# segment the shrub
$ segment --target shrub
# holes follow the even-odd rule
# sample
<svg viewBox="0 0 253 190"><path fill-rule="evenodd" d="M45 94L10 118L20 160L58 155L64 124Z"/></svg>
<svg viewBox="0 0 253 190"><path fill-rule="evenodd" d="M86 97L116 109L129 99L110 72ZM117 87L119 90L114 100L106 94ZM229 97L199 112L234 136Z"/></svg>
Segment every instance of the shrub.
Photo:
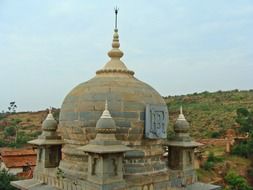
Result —
<svg viewBox="0 0 253 190"><path fill-rule="evenodd" d="M23 133L25 132L22 132L18 133L17 143L16 141L17 146L21 146L25 144L30 140L31 140L31 136L30 138L27 134Z"/></svg>
<svg viewBox="0 0 253 190"><path fill-rule="evenodd" d="M219 132L215 131L211 133L211 138L216 138L220 137L221 134Z"/></svg>
<svg viewBox="0 0 253 190"><path fill-rule="evenodd" d="M210 162L219 162L223 161L223 159L219 157L216 157L213 152L210 152L208 156L208 157L207 161Z"/></svg>
<svg viewBox="0 0 253 190"><path fill-rule="evenodd" d="M14 125L16 125L22 122L22 120L18 118L13 119L15 118L11 119L11 123Z"/></svg>
<svg viewBox="0 0 253 190"><path fill-rule="evenodd" d="M248 144L246 143L241 143L237 145L236 145L233 147L231 152L232 154L247 158L248 158Z"/></svg>
<svg viewBox="0 0 253 190"><path fill-rule="evenodd" d="M14 126L7 126L9 127L5 127L4 131L4 135L7 136L14 136L16 134L16 130Z"/></svg>
<svg viewBox="0 0 253 190"><path fill-rule="evenodd" d="M5 141L1 139L0 140L0 147L6 147L7 145Z"/></svg>
<svg viewBox="0 0 253 190"><path fill-rule="evenodd" d="M246 179L241 176L238 175L234 172L228 172L228 174L224 177L226 178L224 178L229 187L228 189L231 190L253 190L253 188L248 185Z"/></svg>
<svg viewBox="0 0 253 190"><path fill-rule="evenodd" d="M205 170L210 171L215 165L215 163L223 161L223 159L215 156L213 152L210 152L209 154L206 162L204 162L203 167Z"/></svg>
<svg viewBox="0 0 253 190"><path fill-rule="evenodd" d="M17 190L16 188L10 185L10 181L16 180L16 177L13 175L7 172L6 170L2 170L1 172L0 170L0 189L3 190Z"/></svg>
<svg viewBox="0 0 253 190"><path fill-rule="evenodd" d="M204 162L203 167L205 170L210 171L214 166L214 162L209 161L205 161L207 162Z"/></svg>
<svg viewBox="0 0 253 190"><path fill-rule="evenodd" d="M32 121L29 117L28 119L27 117L26 122L31 122Z"/></svg>

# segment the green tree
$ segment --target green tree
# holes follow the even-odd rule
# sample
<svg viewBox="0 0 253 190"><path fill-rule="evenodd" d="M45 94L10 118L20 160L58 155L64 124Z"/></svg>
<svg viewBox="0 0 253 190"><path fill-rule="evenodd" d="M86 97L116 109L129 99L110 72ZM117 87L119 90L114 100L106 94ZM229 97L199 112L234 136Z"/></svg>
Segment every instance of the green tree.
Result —
<svg viewBox="0 0 253 190"><path fill-rule="evenodd" d="M5 170L1 170L3 171L0 171L0 189L3 190L17 190L16 188L10 185L10 182L16 180L17 180L15 176L9 173Z"/></svg>
<svg viewBox="0 0 253 190"><path fill-rule="evenodd" d="M246 180L246 179L241 176L238 175L234 172L228 172L228 174L224 177L226 178L224 178L226 182L228 185L228 189L231 190L253 190L253 188L249 186Z"/></svg>
<svg viewBox="0 0 253 190"><path fill-rule="evenodd" d="M241 152L244 156L247 155L246 157L252 157L253 155L253 112L248 110L245 108L239 108L238 110L237 108L237 113L236 122L241 125L239 131L241 132L245 132L249 134L249 137L246 143L242 144L238 144L240 145L234 147L232 151L233 152L236 154L239 153L240 156Z"/></svg>
<svg viewBox="0 0 253 190"><path fill-rule="evenodd" d="M5 127L4 132L4 134L7 138L9 136L13 136L17 133L16 132L15 126L7 126L9 127Z"/></svg>
<svg viewBox="0 0 253 190"><path fill-rule="evenodd" d="M10 113L16 113L17 106L15 101L11 101L13 102L10 102L10 104L8 108L8 109Z"/></svg>
<svg viewBox="0 0 253 190"><path fill-rule="evenodd" d="M235 155L237 155L243 157L248 158L249 154L249 143L245 142L243 142L238 144L234 146L233 147L231 153Z"/></svg>
<svg viewBox="0 0 253 190"><path fill-rule="evenodd" d="M239 125L240 123L240 132L244 132L253 133L253 114L250 110L249 112L246 108L240 108L238 109L237 110L237 114L236 121Z"/></svg>

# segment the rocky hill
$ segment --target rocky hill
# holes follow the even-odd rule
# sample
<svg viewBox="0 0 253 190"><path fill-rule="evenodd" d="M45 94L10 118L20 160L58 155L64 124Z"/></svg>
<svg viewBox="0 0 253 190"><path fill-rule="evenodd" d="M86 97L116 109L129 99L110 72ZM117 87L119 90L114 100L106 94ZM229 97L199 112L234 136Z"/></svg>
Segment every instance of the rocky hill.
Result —
<svg viewBox="0 0 253 190"><path fill-rule="evenodd" d="M226 130L226 129L239 127L235 121L236 111L239 108L246 108L253 111L253 90L245 91L234 90L230 91L206 92L190 94L178 96L169 96L164 98L168 106L169 111L170 123L170 130L179 113L179 109L182 104L184 113L191 126L191 134L196 138L206 138L223 136Z"/></svg>

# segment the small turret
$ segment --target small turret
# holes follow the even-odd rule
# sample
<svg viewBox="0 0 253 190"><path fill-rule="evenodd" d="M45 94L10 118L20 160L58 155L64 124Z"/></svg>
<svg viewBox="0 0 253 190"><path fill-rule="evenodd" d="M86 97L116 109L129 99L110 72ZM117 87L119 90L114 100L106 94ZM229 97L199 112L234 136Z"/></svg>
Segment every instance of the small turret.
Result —
<svg viewBox="0 0 253 190"><path fill-rule="evenodd" d="M182 107L181 105L180 109L180 113L178 119L177 119L175 124L174 127L174 131L177 133L188 133L189 131L190 126L188 122L185 118L183 114Z"/></svg>
<svg viewBox="0 0 253 190"><path fill-rule="evenodd" d="M117 190L120 189L124 189L126 184L123 178L123 153L131 149L121 143L120 141L116 140L115 134L116 130L116 126L114 121L108 109L107 101L106 100L105 109L100 118L97 122L96 127L97 134L95 139L88 144L78 149L83 151L88 154L88 175L87 180L89 185L93 187L95 186L99 189L103 188L108 189L113 189Z"/></svg>
<svg viewBox="0 0 253 190"><path fill-rule="evenodd" d="M196 177L194 167L194 149L202 144L193 141L189 134L190 126L185 117L183 113L182 106L181 107L179 116L174 126L175 135L172 139L168 141L168 165L171 170L177 172L175 171L180 171L184 173L182 180L181 178L181 183L184 187L184 185L188 185L193 183L196 182Z"/></svg>
<svg viewBox="0 0 253 190"><path fill-rule="evenodd" d="M50 109L48 114L45 120L43 121L42 126L42 133L37 139L27 142L36 146L37 146L37 162L36 167L38 169L49 168L53 168L58 166L61 158L61 149L63 142L61 138L57 133L57 122L54 118ZM36 169L35 170L35 177L36 175Z"/></svg>
<svg viewBox="0 0 253 190"><path fill-rule="evenodd" d="M105 108L105 110L104 110L102 115L98 121L97 120L96 127L96 131L99 133L107 133L105 132L111 133L116 132L116 127L115 122L112 118L108 109L108 104L106 99Z"/></svg>
<svg viewBox="0 0 253 190"><path fill-rule="evenodd" d="M176 121L175 125L174 126L175 135L174 140L181 141L191 141L191 139L189 135L189 132L190 126L187 120L186 120L184 115L183 112L182 105L180 108L180 113L177 120Z"/></svg>

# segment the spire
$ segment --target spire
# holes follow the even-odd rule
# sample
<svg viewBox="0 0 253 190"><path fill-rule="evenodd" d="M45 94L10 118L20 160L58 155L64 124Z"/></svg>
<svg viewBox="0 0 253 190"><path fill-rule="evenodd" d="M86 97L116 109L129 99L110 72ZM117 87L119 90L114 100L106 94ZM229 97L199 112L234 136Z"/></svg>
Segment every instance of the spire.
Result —
<svg viewBox="0 0 253 190"><path fill-rule="evenodd" d="M108 103L106 98L105 105L105 110L104 110L102 115L101 118L112 118L108 109Z"/></svg>
<svg viewBox="0 0 253 190"><path fill-rule="evenodd" d="M181 105L180 109L180 113L177 120L176 121L175 125L174 126L174 131L177 133L188 133L189 127L190 127L189 124L185 118L184 114L183 116L183 110Z"/></svg>
<svg viewBox="0 0 253 190"><path fill-rule="evenodd" d="M45 120L55 120L52 113L52 108L51 106L48 110L48 114Z"/></svg>
<svg viewBox="0 0 253 190"><path fill-rule="evenodd" d="M182 104L180 107L180 113L178 119L179 120L186 120L183 114Z"/></svg>
<svg viewBox="0 0 253 190"><path fill-rule="evenodd" d="M124 53L119 49L120 45L119 39L118 28L118 13L119 9L116 7L114 11L115 11L115 24L113 38L112 45L112 49L108 52L108 56L112 59L110 61L106 63L106 64L102 69L97 71L96 73L98 74L103 73L125 73L129 74L134 75L134 72L127 69L127 68L124 63L119 59L122 57L123 57Z"/></svg>
<svg viewBox="0 0 253 190"><path fill-rule="evenodd" d="M111 116L111 115L108 109L108 103L106 99L105 104L105 109L96 124L96 131L100 133L109 133L114 132L116 131L116 127L115 122Z"/></svg>
<svg viewBox="0 0 253 190"><path fill-rule="evenodd" d="M50 105L49 110L49 114L52 114L52 107Z"/></svg>
<svg viewBox="0 0 253 190"><path fill-rule="evenodd" d="M57 122L53 116L52 112L52 108L50 107L48 110L48 114L45 120L43 121L42 125L42 129L45 130L51 130L56 131L57 127Z"/></svg>
<svg viewBox="0 0 253 190"><path fill-rule="evenodd" d="M113 49L112 50L108 52L108 56L112 58L121 58L123 56L123 52L119 49L120 45L119 41L118 28L117 29L118 22L117 24L118 19L117 19L119 8L115 7L114 12L115 10L115 23L114 32L112 45ZM126 70L126 67L125 68Z"/></svg>

